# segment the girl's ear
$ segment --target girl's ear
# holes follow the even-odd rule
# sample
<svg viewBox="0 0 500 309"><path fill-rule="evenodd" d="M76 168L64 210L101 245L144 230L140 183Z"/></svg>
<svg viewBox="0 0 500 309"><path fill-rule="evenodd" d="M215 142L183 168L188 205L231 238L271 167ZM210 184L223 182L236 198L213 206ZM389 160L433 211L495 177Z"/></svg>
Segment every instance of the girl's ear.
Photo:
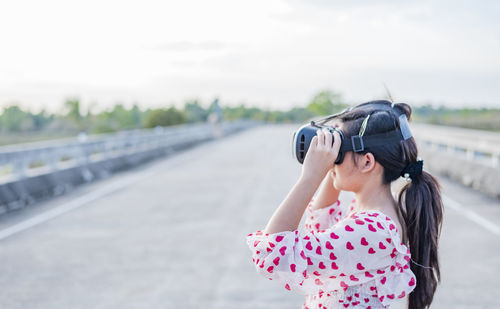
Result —
<svg viewBox="0 0 500 309"><path fill-rule="evenodd" d="M376 165L376 162L374 157L372 153L368 152L369 153L364 154L359 162L360 164L358 165L361 172L364 173L368 173L375 169Z"/></svg>

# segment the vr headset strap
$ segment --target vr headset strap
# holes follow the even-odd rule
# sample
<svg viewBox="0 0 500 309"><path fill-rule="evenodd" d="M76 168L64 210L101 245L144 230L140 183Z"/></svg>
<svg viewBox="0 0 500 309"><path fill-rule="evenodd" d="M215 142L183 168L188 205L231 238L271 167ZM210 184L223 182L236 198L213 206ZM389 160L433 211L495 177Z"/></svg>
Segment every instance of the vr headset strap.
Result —
<svg viewBox="0 0 500 309"><path fill-rule="evenodd" d="M341 151L345 152L347 151L360 152L375 146L381 146L379 145L398 143L404 139L404 138L399 130L394 130L389 132L380 134L366 136L362 136L356 135L351 137L351 143L347 142L345 139L341 146Z"/></svg>

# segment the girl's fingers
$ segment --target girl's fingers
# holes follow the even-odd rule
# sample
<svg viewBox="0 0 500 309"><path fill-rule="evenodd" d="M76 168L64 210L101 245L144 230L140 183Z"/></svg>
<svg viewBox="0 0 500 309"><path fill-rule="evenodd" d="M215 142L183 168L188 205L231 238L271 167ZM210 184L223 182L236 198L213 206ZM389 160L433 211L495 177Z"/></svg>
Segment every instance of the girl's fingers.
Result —
<svg viewBox="0 0 500 309"><path fill-rule="evenodd" d="M322 129L324 130L325 140L325 146L330 149L332 146L332 134L326 129Z"/></svg>
<svg viewBox="0 0 500 309"><path fill-rule="evenodd" d="M320 147L324 145L325 141L325 136L324 132L320 129L317 130L318 143L318 147Z"/></svg>
<svg viewBox="0 0 500 309"><path fill-rule="evenodd" d="M314 136L312 139L310 144L310 148L314 147L315 148L317 147L318 141L318 136Z"/></svg>
<svg viewBox="0 0 500 309"><path fill-rule="evenodd" d="M316 146L320 146L320 142L321 138L320 138L321 136L320 131L321 130L317 129L316 134L317 135L312 138L314 139L315 137L316 141Z"/></svg>
<svg viewBox="0 0 500 309"><path fill-rule="evenodd" d="M336 131L334 133L334 140L332 150L334 153L338 154L339 150L340 150L341 142L341 138L340 134Z"/></svg>

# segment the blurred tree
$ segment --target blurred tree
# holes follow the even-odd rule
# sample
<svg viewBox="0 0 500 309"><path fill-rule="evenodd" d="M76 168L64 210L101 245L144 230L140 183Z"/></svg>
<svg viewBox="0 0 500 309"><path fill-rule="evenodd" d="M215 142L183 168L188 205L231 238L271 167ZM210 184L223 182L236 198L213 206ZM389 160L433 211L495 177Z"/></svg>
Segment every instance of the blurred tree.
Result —
<svg viewBox="0 0 500 309"><path fill-rule="evenodd" d="M341 111L348 106L342 102L342 98L340 94L329 90L324 90L317 93L306 108L316 116L324 116L332 114Z"/></svg>
<svg viewBox="0 0 500 309"><path fill-rule="evenodd" d="M66 116L71 119L76 121L80 121L82 117L80 113L80 103L78 99L68 99L64 102L64 106L66 110L66 112L65 116Z"/></svg>
<svg viewBox="0 0 500 309"><path fill-rule="evenodd" d="M134 115L132 111L132 108L131 110L127 110L122 104L116 104L112 110L109 114L109 116L110 120L114 123L118 130L119 129L127 129L132 128L136 126L136 120L134 119Z"/></svg>
<svg viewBox="0 0 500 309"><path fill-rule="evenodd" d="M131 116L134 127L142 127L143 115L143 114L137 104L134 104L130 112L131 112Z"/></svg>
<svg viewBox="0 0 500 309"><path fill-rule="evenodd" d="M208 110L206 110L201 106L197 100L193 100L185 103L184 109L185 117L186 115L186 120L188 123L203 122L207 120L208 112Z"/></svg>
<svg viewBox="0 0 500 309"><path fill-rule="evenodd" d="M297 123L298 122L303 122L310 119L314 116L313 112L309 109L302 107L294 107L286 113L286 118L293 122Z"/></svg>
<svg viewBox="0 0 500 309"><path fill-rule="evenodd" d="M145 120L145 127L152 128L158 126L167 126L181 124L185 122L185 116L183 112L178 110L174 107L171 107L167 109L156 109L149 112L147 117Z"/></svg>
<svg viewBox="0 0 500 309"><path fill-rule="evenodd" d="M27 130L32 130L34 126L33 125L33 120L30 113L24 112L21 108L16 105L10 105L12 106L5 107L2 114L0 118L1 127L10 132L17 132Z"/></svg>
<svg viewBox="0 0 500 309"><path fill-rule="evenodd" d="M83 130L87 124L82 116L80 110L80 103L79 99L75 98L70 98L72 99L68 99L64 102L64 106L65 112L64 117L71 123L79 130Z"/></svg>
<svg viewBox="0 0 500 309"><path fill-rule="evenodd" d="M39 130L46 128L49 123L54 119L54 115L47 115L47 112L43 109L37 114L31 114L32 121L34 128L34 129Z"/></svg>
<svg viewBox="0 0 500 309"><path fill-rule="evenodd" d="M117 122L113 119L111 115L112 115L111 111L104 111L94 116L93 125L93 133L110 133L119 130L119 128Z"/></svg>

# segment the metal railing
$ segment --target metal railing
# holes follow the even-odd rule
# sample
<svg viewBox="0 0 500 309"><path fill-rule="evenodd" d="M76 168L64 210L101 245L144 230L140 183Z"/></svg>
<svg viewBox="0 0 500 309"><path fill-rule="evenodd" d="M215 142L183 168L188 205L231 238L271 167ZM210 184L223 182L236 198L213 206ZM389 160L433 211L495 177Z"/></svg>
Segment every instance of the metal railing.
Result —
<svg viewBox="0 0 500 309"><path fill-rule="evenodd" d="M452 127L423 124L412 124L412 130L416 140L421 146L428 147L432 150L445 151L450 154L462 157L468 160L477 162L489 167L500 168L500 133Z"/></svg>
<svg viewBox="0 0 500 309"><path fill-rule="evenodd" d="M0 183L4 183L14 181L32 176L77 166L82 166L88 163L155 149L173 147L179 144L191 143L215 138L256 125L258 123L251 121L238 121L234 122L224 122L217 124L206 123L185 125L126 131L110 134L91 135L87 137L82 136L78 138L39 142L0 147Z"/></svg>

